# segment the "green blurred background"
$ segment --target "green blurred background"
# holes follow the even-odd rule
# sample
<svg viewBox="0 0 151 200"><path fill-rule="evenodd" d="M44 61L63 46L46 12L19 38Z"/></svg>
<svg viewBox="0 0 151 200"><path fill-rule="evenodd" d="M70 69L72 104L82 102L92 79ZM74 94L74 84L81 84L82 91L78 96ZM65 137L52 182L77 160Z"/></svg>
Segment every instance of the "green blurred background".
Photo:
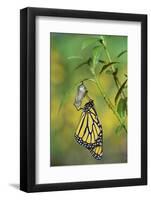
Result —
<svg viewBox="0 0 151 200"><path fill-rule="evenodd" d="M84 42L101 36L91 35L60 33L50 33L50 68L51 78L50 89L51 93L50 128L51 128L50 135L50 165L54 166L77 165L90 164L117 163L123 163L127 162L127 136L121 129L121 134L116 135L115 130L119 124L112 112L105 103L96 86L90 81L85 84L89 90L89 95L94 101L97 112L102 124L104 132L103 135L103 155L102 159L98 161L93 158L88 150L77 143L74 138L74 134L81 115L81 111L77 111L73 105L77 89L74 85L86 78L91 78L92 76L88 68L88 64L76 70L74 70L78 65L86 60L91 56L93 47L97 45L92 42L85 49L83 45ZM127 36L115 36L103 35L112 60L115 60L118 54L127 48ZM104 73L100 78L105 92L110 98L114 102L115 95L117 91L112 77ZM124 74L127 74L127 54L125 54L118 59L119 63L118 66L119 72L118 77L122 83L124 80ZM106 56L102 48L101 55L101 59L106 61ZM100 68L101 70L101 63Z"/></svg>

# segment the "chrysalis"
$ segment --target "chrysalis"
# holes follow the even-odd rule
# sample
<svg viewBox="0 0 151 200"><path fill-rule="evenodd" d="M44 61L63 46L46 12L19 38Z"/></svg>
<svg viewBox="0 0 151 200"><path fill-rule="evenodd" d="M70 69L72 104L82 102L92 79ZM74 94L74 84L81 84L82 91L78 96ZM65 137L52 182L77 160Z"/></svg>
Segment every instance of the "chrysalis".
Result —
<svg viewBox="0 0 151 200"><path fill-rule="evenodd" d="M78 110L79 110L82 103L83 98L85 97L87 93L87 89L85 85L84 86L83 82L78 86L77 91L77 93L75 99L74 104L77 109Z"/></svg>

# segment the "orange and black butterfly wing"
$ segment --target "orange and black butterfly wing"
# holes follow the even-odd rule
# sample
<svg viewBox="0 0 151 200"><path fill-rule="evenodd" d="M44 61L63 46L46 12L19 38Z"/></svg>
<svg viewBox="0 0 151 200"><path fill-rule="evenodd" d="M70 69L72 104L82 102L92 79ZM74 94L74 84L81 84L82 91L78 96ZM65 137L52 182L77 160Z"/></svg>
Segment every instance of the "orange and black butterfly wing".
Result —
<svg viewBox="0 0 151 200"><path fill-rule="evenodd" d="M91 128L92 126L90 124L90 117L88 113L89 112L83 112L75 134L75 138L78 143L83 146L87 148L88 149L92 149L90 148L94 147L95 139L94 141L94 137L93 139L91 133Z"/></svg>
<svg viewBox="0 0 151 200"><path fill-rule="evenodd" d="M95 138L95 144L90 150L91 153L94 158L98 160L102 158L103 152L103 131L102 126L98 118L97 112L96 111L94 107L93 106L90 110L90 115L92 119L93 123L92 130L92 134L94 134Z"/></svg>
<svg viewBox="0 0 151 200"><path fill-rule="evenodd" d="M99 159L101 158L103 151L103 147L102 136L103 134L102 125L101 125L97 115L96 111L94 107L91 107L87 112L83 112L78 126L77 130L75 134L75 138L78 143L83 146L87 148L91 153L94 158Z"/></svg>
<svg viewBox="0 0 151 200"><path fill-rule="evenodd" d="M100 160L102 158L103 152L103 146L101 145L97 145L99 146L96 146L90 150L90 151L92 155L95 159Z"/></svg>

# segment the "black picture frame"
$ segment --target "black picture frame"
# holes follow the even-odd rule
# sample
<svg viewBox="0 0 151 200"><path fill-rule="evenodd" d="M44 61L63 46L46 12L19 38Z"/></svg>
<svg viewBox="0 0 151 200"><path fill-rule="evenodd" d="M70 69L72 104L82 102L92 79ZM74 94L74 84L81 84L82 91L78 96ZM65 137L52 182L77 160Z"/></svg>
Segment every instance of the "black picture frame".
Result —
<svg viewBox="0 0 151 200"><path fill-rule="evenodd" d="M139 14L134 14L103 12L68 10L59 9L37 8L28 7L21 10L20 13L20 190L27 192L38 192L49 191L81 189L115 187L127 186L140 185L147 185L147 15ZM135 22L141 22L141 156L141 178L110 180L91 181L85 182L56 183L48 184L36 184L35 180L36 172L35 153L36 155L35 144L36 146L35 139L36 136L35 131L35 113L36 109L35 107L36 97L35 90L36 86L35 84L36 80L35 49L35 20L37 16L51 16L58 17L79 18L92 19L115 20Z"/></svg>

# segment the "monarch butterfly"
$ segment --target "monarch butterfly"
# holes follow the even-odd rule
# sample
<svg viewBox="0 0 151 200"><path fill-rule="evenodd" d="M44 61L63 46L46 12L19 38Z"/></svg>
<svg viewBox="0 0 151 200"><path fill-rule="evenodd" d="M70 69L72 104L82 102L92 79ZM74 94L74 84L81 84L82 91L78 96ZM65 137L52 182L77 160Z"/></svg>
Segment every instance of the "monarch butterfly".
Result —
<svg viewBox="0 0 151 200"><path fill-rule="evenodd" d="M82 113L78 127L75 133L75 138L78 143L83 146L87 148L95 159L99 160L102 158L103 152L103 131L102 126L99 120L97 113L95 109L93 100L91 99L86 103L82 109Z"/></svg>

